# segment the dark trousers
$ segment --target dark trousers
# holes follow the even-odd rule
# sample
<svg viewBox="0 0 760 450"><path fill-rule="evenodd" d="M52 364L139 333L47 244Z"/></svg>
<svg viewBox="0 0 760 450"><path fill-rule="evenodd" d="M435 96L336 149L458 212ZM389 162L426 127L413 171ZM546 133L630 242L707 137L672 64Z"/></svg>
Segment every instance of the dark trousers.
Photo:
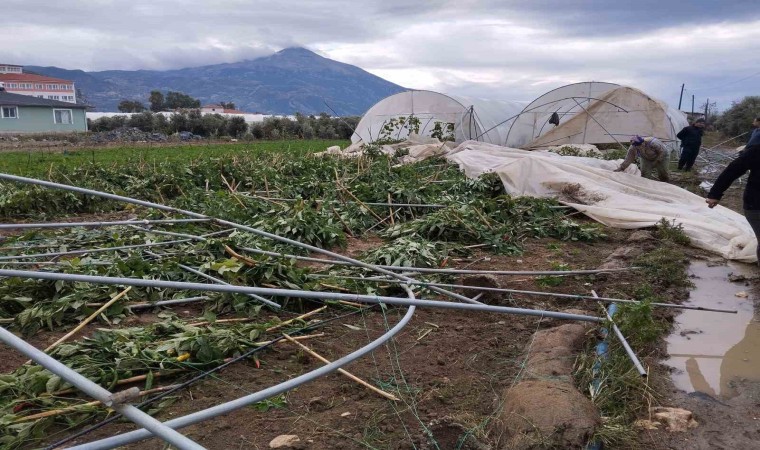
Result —
<svg viewBox="0 0 760 450"><path fill-rule="evenodd" d="M699 153L699 147L684 147L681 154L678 164L678 170L683 170L690 171Z"/></svg>
<svg viewBox="0 0 760 450"><path fill-rule="evenodd" d="M745 210L744 213L746 218L753 230L759 243L757 251L758 261L758 265L760 265L760 210Z"/></svg>

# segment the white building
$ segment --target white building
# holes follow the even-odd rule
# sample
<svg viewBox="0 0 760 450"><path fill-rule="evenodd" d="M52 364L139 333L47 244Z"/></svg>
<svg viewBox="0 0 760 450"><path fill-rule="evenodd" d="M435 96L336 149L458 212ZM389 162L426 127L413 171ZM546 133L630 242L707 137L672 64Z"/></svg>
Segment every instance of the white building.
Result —
<svg viewBox="0 0 760 450"><path fill-rule="evenodd" d="M72 81L55 78L33 74L23 73L23 67L19 66L7 64L0 64L0 80L3 84L6 92L23 95L27 95L50 100L54 100L72 103L76 103L76 92L74 82Z"/></svg>

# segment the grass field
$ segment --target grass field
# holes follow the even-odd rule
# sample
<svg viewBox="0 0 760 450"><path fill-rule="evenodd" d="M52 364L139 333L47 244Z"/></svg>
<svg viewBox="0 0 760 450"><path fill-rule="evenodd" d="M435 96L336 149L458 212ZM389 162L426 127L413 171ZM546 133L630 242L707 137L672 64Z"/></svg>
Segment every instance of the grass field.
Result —
<svg viewBox="0 0 760 450"><path fill-rule="evenodd" d="M77 149L49 148L42 147L20 151L8 151L0 153L0 173L30 176L40 176L46 174L52 166L57 170L74 168L89 164L101 166L125 166L137 163L157 164L165 162L174 162L187 161L202 157L215 158L242 152L281 152L303 154L321 151L332 145L348 146L349 141L335 140L281 140L223 144L158 146L149 144L133 146Z"/></svg>

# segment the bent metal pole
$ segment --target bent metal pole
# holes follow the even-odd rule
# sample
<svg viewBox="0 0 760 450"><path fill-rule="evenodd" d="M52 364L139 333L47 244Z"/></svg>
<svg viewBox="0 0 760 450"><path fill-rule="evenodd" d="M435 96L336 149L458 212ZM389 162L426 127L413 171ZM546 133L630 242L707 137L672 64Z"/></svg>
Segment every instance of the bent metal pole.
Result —
<svg viewBox="0 0 760 450"><path fill-rule="evenodd" d="M251 227L190 211L159 204L103 192L59 183L0 173L0 180L5 180L48 187L83 194L96 196L129 203L165 211L187 215L192 218L209 219L215 223L228 226L264 237L306 249L314 252L321 253L336 259L350 263L354 265L385 274L407 281L413 279L405 275L397 274L385 269L324 249ZM480 303L468 297L439 288L430 288L435 292L469 303Z"/></svg>
<svg viewBox="0 0 760 450"><path fill-rule="evenodd" d="M433 307L440 308L501 313L593 322L599 322L604 321L599 317L551 311L486 305L481 303L471 304L431 300L408 300L395 297L341 293L297 290L273 288L168 281L136 278L109 277L52 272L24 271L0 269L0 277L9 277L80 282L99 284L147 287L247 294L251 293L266 296L300 298L310 298L326 300L341 300L365 303L383 303L391 305Z"/></svg>
<svg viewBox="0 0 760 450"><path fill-rule="evenodd" d="M117 411L138 425L148 430L168 443L180 449L201 450L205 448L178 432L131 405L116 402L112 393L23 340L4 328L0 326L0 341L20 352L48 370L62 378L93 398L100 401L104 405Z"/></svg>

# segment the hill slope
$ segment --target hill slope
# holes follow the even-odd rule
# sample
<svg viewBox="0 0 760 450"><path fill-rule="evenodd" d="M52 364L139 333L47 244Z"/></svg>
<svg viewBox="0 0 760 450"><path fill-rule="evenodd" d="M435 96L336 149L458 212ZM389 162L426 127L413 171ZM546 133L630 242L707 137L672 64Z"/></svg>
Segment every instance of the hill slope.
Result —
<svg viewBox="0 0 760 450"><path fill-rule="evenodd" d="M150 90L183 92L201 100L202 104L232 101L242 111L280 114L332 112L325 106L324 101L340 115L360 115L380 99L405 89L354 66L322 57L304 48L288 48L269 56L240 62L164 71L111 71L89 72L51 67L27 66L25 70L41 74L75 81L77 88L81 90L86 101L100 111L116 111L118 103L124 99L143 101L146 105Z"/></svg>

